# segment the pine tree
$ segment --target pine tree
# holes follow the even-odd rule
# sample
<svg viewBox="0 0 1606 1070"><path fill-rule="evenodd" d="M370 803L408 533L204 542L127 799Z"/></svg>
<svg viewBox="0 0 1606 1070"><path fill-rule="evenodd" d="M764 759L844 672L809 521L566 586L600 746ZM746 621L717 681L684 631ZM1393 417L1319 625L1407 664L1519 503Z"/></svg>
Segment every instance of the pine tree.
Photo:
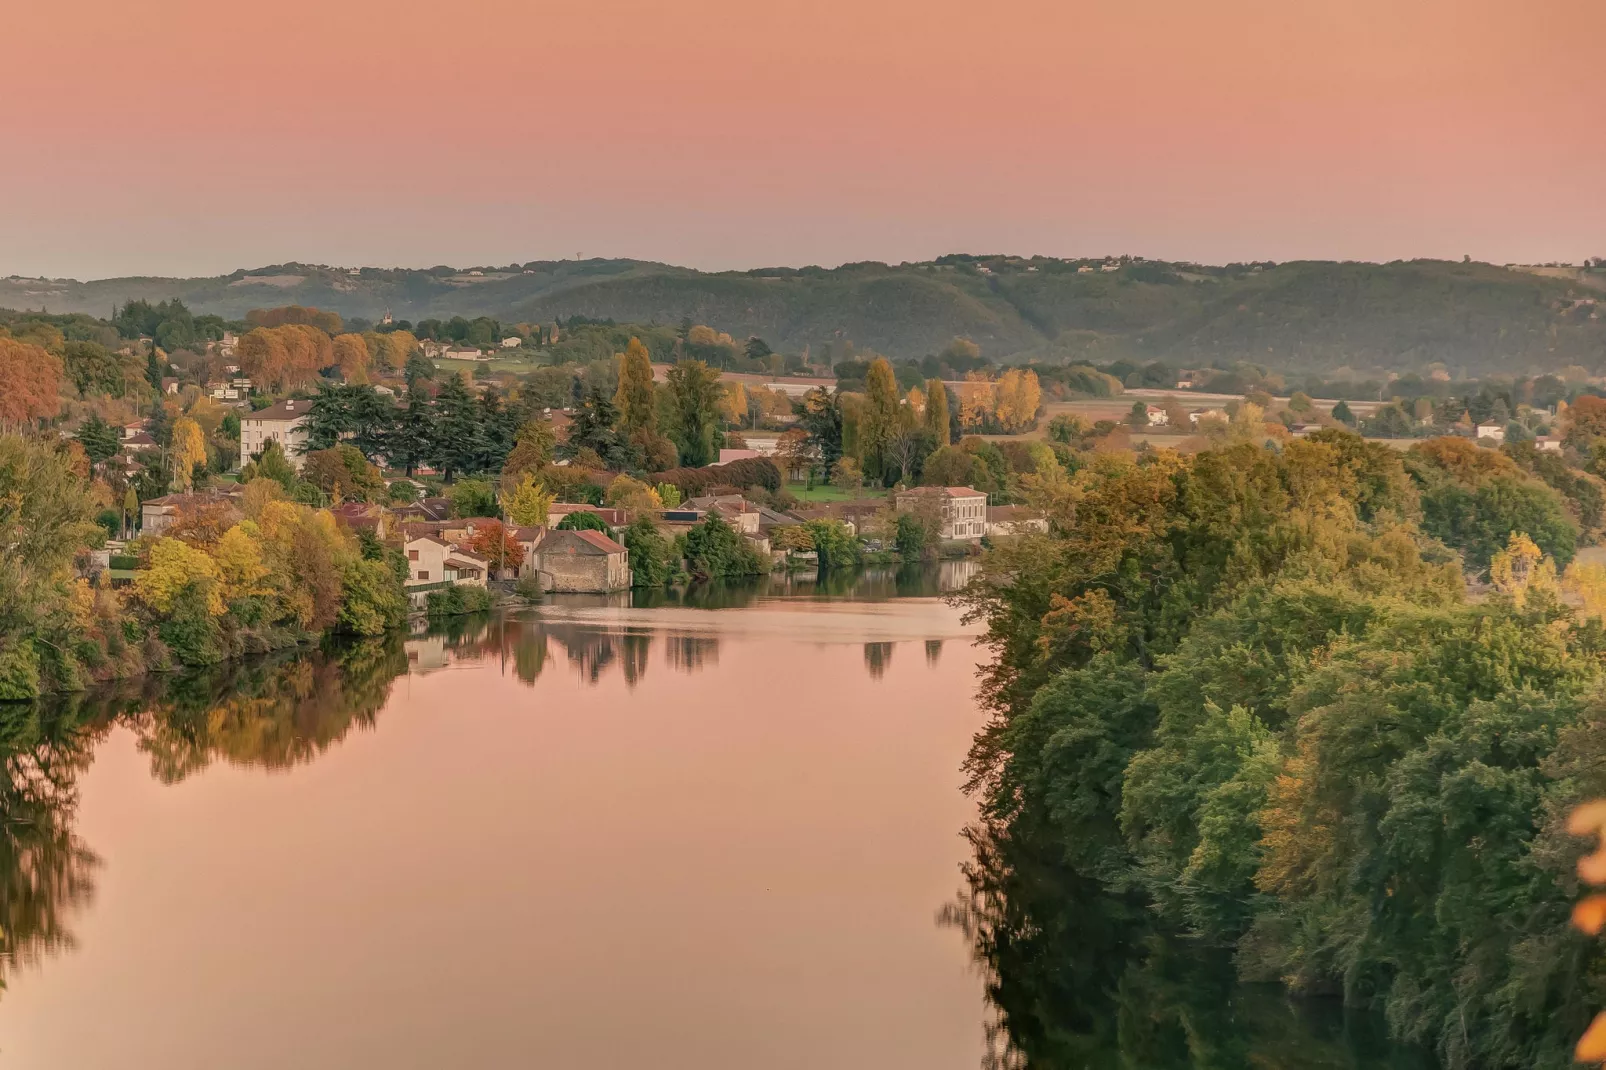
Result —
<svg viewBox="0 0 1606 1070"><path fill-rule="evenodd" d="M479 408L462 376L450 375L436 396L435 405L436 425L431 459L448 483L458 475L477 471L484 458L485 444Z"/></svg>
<svg viewBox="0 0 1606 1070"><path fill-rule="evenodd" d="M411 476L416 468L429 462L434 452L435 434L435 416L428 395L420 384L409 388L407 406L398 414L384 438L383 451L391 465L402 468L407 476Z"/></svg>

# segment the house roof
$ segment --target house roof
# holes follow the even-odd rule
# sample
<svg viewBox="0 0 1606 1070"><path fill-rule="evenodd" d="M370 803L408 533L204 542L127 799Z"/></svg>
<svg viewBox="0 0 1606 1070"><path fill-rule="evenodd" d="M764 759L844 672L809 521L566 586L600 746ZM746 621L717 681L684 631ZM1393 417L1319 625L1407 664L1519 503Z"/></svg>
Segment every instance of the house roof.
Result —
<svg viewBox="0 0 1606 1070"><path fill-rule="evenodd" d="M243 420L293 421L308 415L312 402L304 399L286 399L259 411L244 414Z"/></svg>
<svg viewBox="0 0 1606 1070"><path fill-rule="evenodd" d="M913 488L900 493L927 496L935 495L951 498L963 498L984 497L985 495L981 492L969 487L949 487L921 487Z"/></svg>
<svg viewBox="0 0 1606 1070"><path fill-rule="evenodd" d="M455 554L445 559L444 566L460 569L468 568L484 570L488 564L485 560L468 554Z"/></svg>
<svg viewBox="0 0 1606 1070"><path fill-rule="evenodd" d="M602 533L594 530L552 530L540 546L542 552L568 544L577 552L589 554L607 554L626 553L626 548Z"/></svg>
<svg viewBox="0 0 1606 1070"><path fill-rule="evenodd" d="M452 544L440 538L433 534L413 534L408 537L407 542L408 546L416 542L427 542L449 548L452 548Z"/></svg>

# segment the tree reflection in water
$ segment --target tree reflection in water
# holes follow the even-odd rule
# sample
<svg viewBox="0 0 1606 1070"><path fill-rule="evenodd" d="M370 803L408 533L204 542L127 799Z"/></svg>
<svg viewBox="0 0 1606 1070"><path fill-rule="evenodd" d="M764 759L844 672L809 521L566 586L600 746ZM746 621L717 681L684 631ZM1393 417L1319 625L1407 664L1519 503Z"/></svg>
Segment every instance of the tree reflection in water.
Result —
<svg viewBox="0 0 1606 1070"><path fill-rule="evenodd" d="M225 666L177 677L156 676L38 703L0 703L0 986L8 973L73 944L69 919L92 898L98 859L73 828L78 802L77 779L90 766L95 747L114 724L129 727L150 759L152 775L164 783L175 783L219 759L236 765L282 768L313 759L356 727L371 727L395 679L408 668L399 636L293 656Z"/></svg>
<svg viewBox="0 0 1606 1070"><path fill-rule="evenodd" d="M1113 898L1034 847L1010 838L1015 832L1000 826L966 830L974 855L965 868L966 888L938 920L963 932L986 979L990 1010L984 1066L993 1070L1239 1070L1245 1067L1306 1070L1424 1070L1434 1064L1424 1054L1389 1043L1379 1017L1343 1008L1337 1000L1291 1000L1280 986L1240 984L1228 953L1155 930L1139 902Z"/></svg>
<svg viewBox="0 0 1606 1070"><path fill-rule="evenodd" d="M863 645L865 667L871 679L878 680L882 678L890 665L894 644L890 642L868 642Z"/></svg>
<svg viewBox="0 0 1606 1070"><path fill-rule="evenodd" d="M98 734L83 725L77 702L44 708L32 704L0 703L0 753L3 757L3 773L0 777L0 990L10 974L74 943L68 922L73 912L87 903L94 893L94 875L100 861L72 828L78 801L77 776L88 767Z"/></svg>

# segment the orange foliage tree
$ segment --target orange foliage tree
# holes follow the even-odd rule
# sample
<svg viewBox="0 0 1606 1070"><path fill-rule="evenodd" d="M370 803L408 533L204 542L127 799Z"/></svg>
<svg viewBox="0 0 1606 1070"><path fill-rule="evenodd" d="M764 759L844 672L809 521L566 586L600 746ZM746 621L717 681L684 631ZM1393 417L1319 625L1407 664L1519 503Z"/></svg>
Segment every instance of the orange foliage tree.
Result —
<svg viewBox="0 0 1606 1070"><path fill-rule="evenodd" d="M0 385L0 427L19 426L55 416L59 410L58 392L62 370L59 360L40 346L21 342L8 337L0 337Z"/></svg>

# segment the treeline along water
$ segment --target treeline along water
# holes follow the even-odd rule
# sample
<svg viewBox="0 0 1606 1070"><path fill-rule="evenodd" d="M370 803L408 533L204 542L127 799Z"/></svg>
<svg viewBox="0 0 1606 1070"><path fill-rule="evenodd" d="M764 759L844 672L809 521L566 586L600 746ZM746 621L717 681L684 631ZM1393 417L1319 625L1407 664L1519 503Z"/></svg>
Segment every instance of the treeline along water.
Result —
<svg viewBox="0 0 1606 1070"><path fill-rule="evenodd" d="M462 618L433 629L140 681L36 704L0 704L0 1049L11 1066L343 1066L504 1065L513 1057L577 1065L1039 1067L1413 1067L1424 1064L1381 1041L1376 1019L1234 981L1229 962L1159 932L1140 911L975 830L959 784L958 764L980 720L970 696L978 652L956 612L933 597L968 578L955 568L704 587L660 596L556 601L533 612Z"/></svg>

